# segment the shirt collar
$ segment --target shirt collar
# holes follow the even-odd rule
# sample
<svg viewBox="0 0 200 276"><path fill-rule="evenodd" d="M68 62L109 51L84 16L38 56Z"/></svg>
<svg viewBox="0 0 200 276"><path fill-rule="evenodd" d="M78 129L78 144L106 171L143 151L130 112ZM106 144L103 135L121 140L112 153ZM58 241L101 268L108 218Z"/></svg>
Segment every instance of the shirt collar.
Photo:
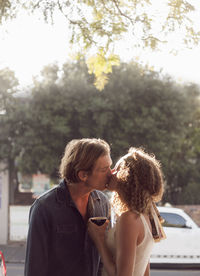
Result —
<svg viewBox="0 0 200 276"><path fill-rule="evenodd" d="M68 189L66 181L63 178L59 184L57 188L57 199L59 203L65 203L65 202L70 205L74 205L74 203L70 195L69 189ZM89 197L89 201L92 201L101 200L96 190L95 190L91 192Z"/></svg>

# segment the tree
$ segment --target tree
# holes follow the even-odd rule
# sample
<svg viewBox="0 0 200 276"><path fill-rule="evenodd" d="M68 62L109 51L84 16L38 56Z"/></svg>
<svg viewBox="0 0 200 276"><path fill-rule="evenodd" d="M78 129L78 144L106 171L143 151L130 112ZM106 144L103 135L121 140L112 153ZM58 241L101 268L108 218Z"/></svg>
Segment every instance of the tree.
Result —
<svg viewBox="0 0 200 276"><path fill-rule="evenodd" d="M47 22L54 22L56 14L60 13L65 16L69 26L68 35L72 44L79 48L78 57L86 57L89 73L95 74L95 84L99 91L103 89L108 80L108 74L112 72L112 67L119 64L119 57L116 53L116 48L118 40L123 40L125 35L129 34L128 42L131 47L143 47L148 48L154 51L164 44L169 44L170 50L177 51L184 45L190 47L199 43L200 35L199 25L194 22L195 14L195 8L189 0L167 0L163 1L147 0L126 0L122 1L116 0L85 0L51 1L46 0L26 1L20 0L16 2L8 0L4 0L0 2L0 22L7 18L16 16L18 11L22 9L33 12L38 11L43 14L44 18ZM172 42L176 40L176 45Z"/></svg>
<svg viewBox="0 0 200 276"><path fill-rule="evenodd" d="M161 162L166 182L166 190L164 196L164 201L168 201L173 204L198 203L199 199L198 185L200 178L200 136L199 87L191 84L183 86L178 85L167 77L160 79L158 73L143 69L132 63L128 64L122 64L114 69L109 82L102 93L96 93L96 89L93 85L93 76L88 74L87 68L84 62L80 61L75 63L65 63L61 69L55 64L45 67L40 78L36 79L31 92L26 98L12 95L9 87L10 83L15 83L14 75L9 71L5 70L0 72L1 80L1 87L6 87L0 92L7 97L3 106L5 111L1 116L0 125L1 129L0 138L0 159L6 161L13 176L16 175L17 169L24 173L29 174L40 172L48 174L53 179L58 178L58 168L66 143L73 139L85 137L97 137L105 139L111 146L111 153L114 164L120 156L125 154L130 146L142 146L150 153L154 153ZM12 188L16 187L16 178L12 177Z"/></svg>
<svg viewBox="0 0 200 276"><path fill-rule="evenodd" d="M0 106L1 110L0 121L0 130L1 128L0 137L0 161L5 164L9 174L10 196L9 196L11 205L14 200L14 192L17 187L17 176L16 159L19 154L21 150L20 145L18 138L22 137L23 133L23 126L22 122L23 114L23 108L24 104L20 105L19 99L14 96L17 90L18 81L15 76L13 71L12 71L7 68L0 70Z"/></svg>
<svg viewBox="0 0 200 276"><path fill-rule="evenodd" d="M181 204L186 200L192 204L199 204L200 193L199 189L200 175L200 109L198 104L198 107L194 109L193 116L191 122L188 127L188 132L185 143L187 144L188 150L189 161L190 167L189 165L188 175L190 175L190 182L189 180L187 184L182 190L182 196L180 195L178 200L179 200ZM194 96L196 88L192 87L191 87L190 91L193 96Z"/></svg>
<svg viewBox="0 0 200 276"><path fill-rule="evenodd" d="M29 127L24 135L27 142L21 155L19 162L19 167L22 172L28 174L37 173L39 172L47 174L53 179L58 178L58 164L63 153L67 138L68 139L71 127L67 121L74 115L66 108L72 104L67 101L67 94L63 94L58 83L58 73L59 69L57 65L52 65L44 68L41 75L42 80L38 81L36 78L30 99L29 112L30 113L29 120Z"/></svg>
<svg viewBox="0 0 200 276"><path fill-rule="evenodd" d="M153 152L161 162L163 168L166 184L164 200L176 204L183 202L193 202L191 193L196 189L200 178L199 171L199 150L200 146L199 131L199 115L198 111L199 101L199 88L193 85L181 86L177 85L169 78L160 79L158 73L145 70L141 73L141 69L134 64L122 64L114 70L109 82L102 93L95 93L92 76L88 75L87 69L84 63L79 62L75 64L64 64L60 72L55 64L45 68L42 81L35 81L30 106L31 118L30 129L26 133L27 143L20 162L21 166L25 172L31 172L39 170L55 178L58 174L58 166L66 143L72 139L86 137L99 137L105 139L111 145L113 162L114 164L120 156L127 152L129 146L143 146L149 153ZM190 198L189 196L188 189L190 189Z"/></svg>

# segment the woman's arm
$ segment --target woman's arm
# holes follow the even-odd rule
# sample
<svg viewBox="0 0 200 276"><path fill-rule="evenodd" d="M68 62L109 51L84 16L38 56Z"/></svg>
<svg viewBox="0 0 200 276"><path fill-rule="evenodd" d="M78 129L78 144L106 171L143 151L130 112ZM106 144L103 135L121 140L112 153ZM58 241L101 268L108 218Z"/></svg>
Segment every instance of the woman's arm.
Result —
<svg viewBox="0 0 200 276"><path fill-rule="evenodd" d="M109 222L108 221L101 226L97 226L97 225L93 223L89 220L88 223L88 231L90 235L90 236L94 242L101 257L104 267L106 271L109 276L115 276L116 274L116 269L114 261L112 257L111 253L108 248L105 241L105 231L107 226Z"/></svg>
<svg viewBox="0 0 200 276"><path fill-rule="evenodd" d="M101 226L96 225L90 221L88 223L88 231L96 246L98 250L100 255L106 271L109 276L132 276L133 274L135 261L137 242L141 225L139 221L139 216L129 211L122 214L117 223L116 234L116 264L114 261L105 241L105 230L107 226L108 222Z"/></svg>
<svg viewBox="0 0 200 276"><path fill-rule="evenodd" d="M129 211L122 214L117 224L116 233L116 275L119 276L132 276L133 274L135 264L136 252L137 242L141 225L139 220L139 216L136 214Z"/></svg>
<svg viewBox="0 0 200 276"><path fill-rule="evenodd" d="M149 276L150 274L150 263L148 263L148 264L145 271L144 276Z"/></svg>

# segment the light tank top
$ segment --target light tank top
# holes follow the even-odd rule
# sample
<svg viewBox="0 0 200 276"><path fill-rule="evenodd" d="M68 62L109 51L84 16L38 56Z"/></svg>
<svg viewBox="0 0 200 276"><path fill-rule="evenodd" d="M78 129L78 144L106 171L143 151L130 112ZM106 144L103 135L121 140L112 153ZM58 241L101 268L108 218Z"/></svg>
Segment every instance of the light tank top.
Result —
<svg viewBox="0 0 200 276"><path fill-rule="evenodd" d="M143 214L140 214L140 217L143 223L144 227L144 237L141 243L137 246L136 253L136 257L134 270L132 274L132 276L144 276L145 271L150 258L150 255L153 247L154 241L153 237L148 224ZM108 231L106 237L106 242L109 249L112 254L113 258L114 262L115 261L116 251L116 244L115 239L116 225ZM107 276L107 272L103 269L102 276Z"/></svg>

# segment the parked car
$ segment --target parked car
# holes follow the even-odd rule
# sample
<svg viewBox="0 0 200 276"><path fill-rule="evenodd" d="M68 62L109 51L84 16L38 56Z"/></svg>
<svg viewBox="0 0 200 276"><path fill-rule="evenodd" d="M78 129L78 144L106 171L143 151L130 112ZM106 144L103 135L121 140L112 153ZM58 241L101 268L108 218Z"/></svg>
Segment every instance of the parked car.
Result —
<svg viewBox="0 0 200 276"><path fill-rule="evenodd" d="M4 257L2 251L0 251L0 276L6 276L6 266Z"/></svg>
<svg viewBox="0 0 200 276"><path fill-rule="evenodd" d="M170 207L158 207L159 211L161 215L164 219L163 227L166 234L167 238L158 243L155 243L151 256L150 262L152 267L173 267L177 266L186 267L200 267L200 229L190 216L185 213L182 209Z"/></svg>

